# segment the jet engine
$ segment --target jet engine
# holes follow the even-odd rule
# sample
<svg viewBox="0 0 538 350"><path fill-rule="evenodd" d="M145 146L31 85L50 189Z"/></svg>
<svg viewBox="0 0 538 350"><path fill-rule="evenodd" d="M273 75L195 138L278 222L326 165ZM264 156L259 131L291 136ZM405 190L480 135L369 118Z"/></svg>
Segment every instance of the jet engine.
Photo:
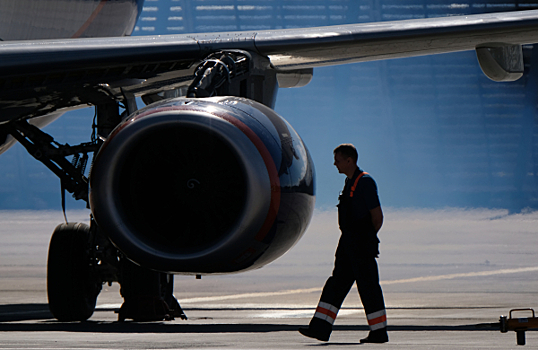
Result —
<svg viewBox="0 0 538 350"><path fill-rule="evenodd" d="M143 266L163 272L185 274L212 274L237 272L261 267L282 255L296 243L305 231L312 215L315 200L314 189L314 166L308 151L296 131L270 108L248 99L233 97L181 98L162 101L148 106L131 115L112 132L97 154L90 175L90 205L93 216L98 226L127 258Z"/></svg>

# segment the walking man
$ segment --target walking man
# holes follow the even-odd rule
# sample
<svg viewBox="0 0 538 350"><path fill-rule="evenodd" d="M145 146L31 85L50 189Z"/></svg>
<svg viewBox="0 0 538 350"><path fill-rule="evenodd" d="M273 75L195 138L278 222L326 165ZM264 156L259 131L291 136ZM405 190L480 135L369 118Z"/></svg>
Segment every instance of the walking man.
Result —
<svg viewBox="0 0 538 350"><path fill-rule="evenodd" d="M339 198L338 211L338 217L341 235L335 255L335 260L333 272L326 282L317 308L308 328L300 328L299 332L305 336L328 342L332 327L342 303L355 281L362 302L370 329L369 335L365 338L361 339L361 343L383 343L388 342L386 314L382 290L380 286L377 262L379 241L377 234L383 223L383 215L378 197L376 183L367 173L362 171L357 165L358 155L356 148L351 144L342 144L334 150L334 164L339 172L347 176L344 188Z"/></svg>

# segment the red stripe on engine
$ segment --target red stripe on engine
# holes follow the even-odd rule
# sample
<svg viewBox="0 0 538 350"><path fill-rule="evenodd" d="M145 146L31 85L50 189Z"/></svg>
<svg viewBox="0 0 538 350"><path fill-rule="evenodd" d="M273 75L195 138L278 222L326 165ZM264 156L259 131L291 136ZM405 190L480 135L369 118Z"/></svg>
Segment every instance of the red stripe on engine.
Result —
<svg viewBox="0 0 538 350"><path fill-rule="evenodd" d="M226 115L217 115L238 128L246 135L255 146L262 157L269 175L271 187L271 200L269 210L264 223L255 238L257 241L262 241L269 232L273 224L276 219L280 204L280 199L281 195L280 188L280 183L278 173L272 157L262 140L245 124L236 118Z"/></svg>
<svg viewBox="0 0 538 350"><path fill-rule="evenodd" d="M86 21L72 37L73 38L77 38L81 36L95 19L100 12L103 8L105 4L108 0L101 0L97 7Z"/></svg>

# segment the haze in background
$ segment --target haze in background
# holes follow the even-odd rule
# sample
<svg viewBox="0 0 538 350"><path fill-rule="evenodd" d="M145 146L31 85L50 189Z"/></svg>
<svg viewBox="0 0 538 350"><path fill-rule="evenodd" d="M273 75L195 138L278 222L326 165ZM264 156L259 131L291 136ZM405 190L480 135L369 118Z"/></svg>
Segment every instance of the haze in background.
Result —
<svg viewBox="0 0 538 350"><path fill-rule="evenodd" d="M300 134L309 148L316 166L317 180L317 208L334 208L345 178L333 166L332 150L340 143L352 142L359 148L361 166L377 180L382 205L394 207L475 207L504 208L513 211L538 207L538 134L536 123L538 53L531 47L525 49L526 75L515 83L492 83L480 72L474 52L467 52L315 69L313 81L307 86L299 89L280 89L275 110L287 119ZM134 35L163 34L216 31L253 30L329 25L388 20L395 20L534 8L533 1L466 1L448 2L413 0L329 0L219 1L147 0ZM47 169L28 155L21 146L17 145L0 157L0 209L60 209L60 181ZM94 110L90 108L69 113L45 129L61 143L77 144L89 140ZM67 208L83 208L85 203L69 200Z"/></svg>

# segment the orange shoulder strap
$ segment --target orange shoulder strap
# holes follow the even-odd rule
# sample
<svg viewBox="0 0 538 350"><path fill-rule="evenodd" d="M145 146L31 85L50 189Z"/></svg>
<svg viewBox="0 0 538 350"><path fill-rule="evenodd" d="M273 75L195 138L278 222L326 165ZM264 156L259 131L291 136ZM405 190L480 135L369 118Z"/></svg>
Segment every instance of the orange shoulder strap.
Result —
<svg viewBox="0 0 538 350"><path fill-rule="evenodd" d="M357 186L359 179L364 175L369 173L366 172L361 172L357 177L352 187L351 186L350 197L353 197L354 192Z"/></svg>

